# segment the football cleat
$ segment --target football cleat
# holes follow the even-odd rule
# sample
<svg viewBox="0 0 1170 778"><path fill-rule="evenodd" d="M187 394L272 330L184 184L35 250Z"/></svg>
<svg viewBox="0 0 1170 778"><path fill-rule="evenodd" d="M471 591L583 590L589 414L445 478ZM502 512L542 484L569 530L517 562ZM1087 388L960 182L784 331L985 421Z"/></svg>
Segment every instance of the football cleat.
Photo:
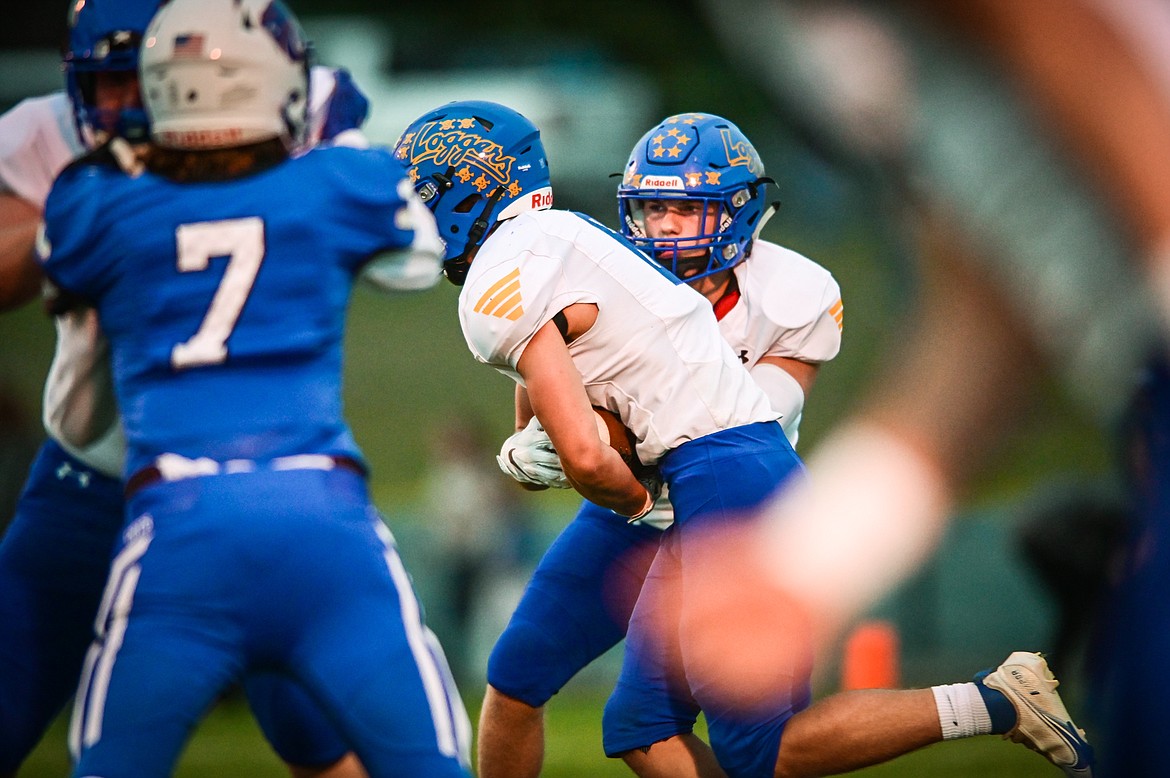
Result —
<svg viewBox="0 0 1170 778"><path fill-rule="evenodd" d="M1056 689L1059 684L1041 654L1025 652L1013 652L997 669L976 680L989 688L997 690L1004 694L1016 710L1018 723L1003 736L1043 755L1068 776L1079 778L1092 778L1093 750L1085 738L1085 733L1074 724Z"/></svg>

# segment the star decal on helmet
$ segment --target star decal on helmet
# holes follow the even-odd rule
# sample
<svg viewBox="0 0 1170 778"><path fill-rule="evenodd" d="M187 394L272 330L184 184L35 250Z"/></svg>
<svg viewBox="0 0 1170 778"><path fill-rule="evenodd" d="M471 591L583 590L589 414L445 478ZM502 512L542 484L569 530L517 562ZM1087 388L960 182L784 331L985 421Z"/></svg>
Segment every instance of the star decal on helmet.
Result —
<svg viewBox="0 0 1170 778"><path fill-rule="evenodd" d="M657 159L677 159L685 155L686 148L692 139L687 131L672 127L664 134L659 134L652 139L653 146L650 153Z"/></svg>
<svg viewBox="0 0 1170 778"><path fill-rule="evenodd" d="M697 113L686 113L684 114L679 114L669 117L663 121L663 124L674 124L679 123L687 125L692 125L697 121L709 118L709 114Z"/></svg>

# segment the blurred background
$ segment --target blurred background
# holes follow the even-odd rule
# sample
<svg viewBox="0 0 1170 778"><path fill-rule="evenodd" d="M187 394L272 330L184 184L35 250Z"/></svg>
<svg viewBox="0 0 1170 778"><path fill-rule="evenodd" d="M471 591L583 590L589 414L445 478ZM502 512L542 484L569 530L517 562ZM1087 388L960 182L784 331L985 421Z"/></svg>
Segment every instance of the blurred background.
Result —
<svg viewBox="0 0 1170 778"><path fill-rule="evenodd" d="M802 142L763 89L761 76L733 63L695 3L654 0L596 0L592 2L378 3L355 0L293 0L324 64L346 66L372 102L366 132L374 143L391 144L405 124L432 107L454 99L491 99L515 107L542 127L559 207L583 211L616 228L615 174L640 135L664 116L683 111L711 111L733 120L757 146L783 205L763 237L802 252L831 270L843 289L847 323L841 355L823 369L805 413L799 447L807 453L857 394L913 292L913 278L894 230L865 182L833 165ZM512 426L512 382L470 358L455 316L456 289L446 282L418 296L388 299L361 289L354 296L347 346L346 401L349 420L372 465L374 498L397 537L433 626L447 648L475 719L487 655L541 552L577 508L571 492L523 493L497 471L493 455ZM904 683L920 685L957 680L998 662L1013 648L1052 650L1059 641L1079 652L1027 550L1056 511L1044 491L1075 495L1075 511L1099 502L1107 524L1111 483L1109 437L1069 412L1068 400L1053 386L1043 412L1033 416L969 495L936 560L874 611L898 640L897 669ZM40 394L55 340L50 320L35 305L0 318L0 521L7 517L40 436ZM60 87L65 8L54 1L10 5L0 35L0 109ZM550 705L549 776L627 774L600 751L600 707L617 670L617 654L604 657ZM256 761L225 774L283 775L236 701L229 700L200 732L179 774L214 775L213 753L254 750ZM966 765L954 775L1049 775L1052 768L1022 750L982 740L946 751L946 763L916 757L880 775L938 774L941 764ZM47 738L25 775L59 774L66 762L59 730ZM840 683L842 663L836 659L819 671L818 689L833 692Z"/></svg>

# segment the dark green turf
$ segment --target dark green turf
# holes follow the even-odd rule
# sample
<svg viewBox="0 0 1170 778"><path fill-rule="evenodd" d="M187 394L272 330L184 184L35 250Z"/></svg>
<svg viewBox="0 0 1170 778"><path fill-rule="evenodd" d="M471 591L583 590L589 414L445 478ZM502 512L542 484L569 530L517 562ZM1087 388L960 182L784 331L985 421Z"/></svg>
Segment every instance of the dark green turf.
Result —
<svg viewBox="0 0 1170 778"><path fill-rule="evenodd" d="M175 775L180 778L285 778L288 774L261 737L244 703L232 700L219 705L203 723L184 754ZM1024 748L991 736L933 746L884 766L850 774L867 778L988 778L1053 778L1060 773L1042 758ZM603 698L597 694L580 692L558 696L550 707L547 722L548 744L544 778L591 778L632 775L620 761L606 759L600 746L600 721ZM25 766L20 778L58 778L67 774L69 764L65 746L66 721L58 721ZM469 701L474 719L479 701Z"/></svg>

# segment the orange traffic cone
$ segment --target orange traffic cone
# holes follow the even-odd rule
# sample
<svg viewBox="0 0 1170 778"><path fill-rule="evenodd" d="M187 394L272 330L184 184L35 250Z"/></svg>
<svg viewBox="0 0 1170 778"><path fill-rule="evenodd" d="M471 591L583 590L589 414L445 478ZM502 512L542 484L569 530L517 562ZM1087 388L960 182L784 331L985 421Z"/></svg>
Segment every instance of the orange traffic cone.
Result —
<svg viewBox="0 0 1170 778"><path fill-rule="evenodd" d="M843 651L841 689L846 690L869 689L893 689L899 686L899 640L896 628L892 623L882 620L871 620L858 625L846 639Z"/></svg>

